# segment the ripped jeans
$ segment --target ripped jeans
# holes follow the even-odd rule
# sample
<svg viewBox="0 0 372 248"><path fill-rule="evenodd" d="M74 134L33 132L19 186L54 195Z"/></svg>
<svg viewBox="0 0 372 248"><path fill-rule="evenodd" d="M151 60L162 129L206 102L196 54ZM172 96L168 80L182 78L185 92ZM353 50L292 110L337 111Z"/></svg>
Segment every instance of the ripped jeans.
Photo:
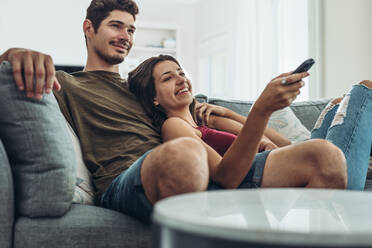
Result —
<svg viewBox="0 0 372 248"><path fill-rule="evenodd" d="M363 85L354 85L348 94L346 94L342 101L338 104L329 103L321 114L311 133L311 138L318 138L325 139L337 146L344 152L346 158L348 179L347 189L360 190L364 189L368 167L371 148L372 136L372 90Z"/></svg>

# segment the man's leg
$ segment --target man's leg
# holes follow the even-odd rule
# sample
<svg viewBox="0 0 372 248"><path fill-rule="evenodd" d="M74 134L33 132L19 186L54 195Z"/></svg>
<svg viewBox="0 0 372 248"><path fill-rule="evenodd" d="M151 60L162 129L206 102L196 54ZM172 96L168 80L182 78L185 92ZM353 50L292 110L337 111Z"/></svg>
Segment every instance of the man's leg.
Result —
<svg viewBox="0 0 372 248"><path fill-rule="evenodd" d="M115 178L101 199L101 206L119 211L135 217L145 222L149 222L153 206L155 202L166 197L178 194L206 190L209 179L209 174L206 151L200 142L190 138L180 138L165 143L146 153L134 163L125 171Z"/></svg>
<svg viewBox="0 0 372 248"><path fill-rule="evenodd" d="M164 198L174 195L191 192L203 191L207 189L209 178L209 173L207 155L205 149L201 143L191 138L181 138L166 142L157 148L147 156L143 163L141 170L141 179L145 194L152 204Z"/></svg>
<svg viewBox="0 0 372 248"><path fill-rule="evenodd" d="M319 139L314 139L295 145L288 146L271 151L266 160L261 186L262 187L302 187L325 188L345 188L347 183L346 164L344 156L341 150L334 145L327 141Z"/></svg>

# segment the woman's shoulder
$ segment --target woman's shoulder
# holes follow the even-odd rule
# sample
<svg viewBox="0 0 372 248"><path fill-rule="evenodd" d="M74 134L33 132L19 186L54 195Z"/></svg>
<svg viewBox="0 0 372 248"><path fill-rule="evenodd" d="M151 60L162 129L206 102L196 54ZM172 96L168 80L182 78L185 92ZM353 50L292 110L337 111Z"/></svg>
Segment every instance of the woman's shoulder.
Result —
<svg viewBox="0 0 372 248"><path fill-rule="evenodd" d="M163 126L166 125L188 125L188 123L186 121L179 117L170 117L168 118L164 121Z"/></svg>
<svg viewBox="0 0 372 248"><path fill-rule="evenodd" d="M200 131L194 128L187 122L181 118L177 117L171 117L166 120L165 121L162 126L162 133L173 133L184 134L187 136L192 135L190 134L195 134L200 137Z"/></svg>

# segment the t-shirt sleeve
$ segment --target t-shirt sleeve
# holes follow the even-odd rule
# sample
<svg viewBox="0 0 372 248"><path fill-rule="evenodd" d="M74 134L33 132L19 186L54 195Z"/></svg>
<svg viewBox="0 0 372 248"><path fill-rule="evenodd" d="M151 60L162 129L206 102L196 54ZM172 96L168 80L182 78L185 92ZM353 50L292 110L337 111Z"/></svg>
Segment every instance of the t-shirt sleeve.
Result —
<svg viewBox="0 0 372 248"><path fill-rule="evenodd" d="M61 87L60 91L58 91L54 90L53 93L58 103L60 109L65 118L73 128L75 130L73 121L71 116L70 111L67 105L67 98L66 94L65 87L68 87L67 82L66 75L63 75L67 73L60 71L59 70L56 74L56 76L61 86Z"/></svg>

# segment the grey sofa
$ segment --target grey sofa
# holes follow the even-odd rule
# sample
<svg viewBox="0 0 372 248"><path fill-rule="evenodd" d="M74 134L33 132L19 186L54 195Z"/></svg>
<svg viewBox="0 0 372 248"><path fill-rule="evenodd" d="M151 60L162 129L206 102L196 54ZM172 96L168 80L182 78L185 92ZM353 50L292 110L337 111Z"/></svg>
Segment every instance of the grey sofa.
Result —
<svg viewBox="0 0 372 248"><path fill-rule="evenodd" d="M10 141L9 133L18 123L10 124L6 121L12 114L17 117L18 113L13 110L5 113L0 112L1 116L0 129L6 130L0 133L0 197L1 201L0 208L0 247L4 248L11 247L151 247L152 239L152 231L150 226L145 225L134 219L121 213L95 206L72 204L72 197L74 186L74 180L66 180L62 177L70 178L74 176L73 168L62 173L60 168L55 174L43 165L38 161L31 166L27 165L19 165L18 153L14 154L13 148L18 149L22 140ZM0 73L0 97L10 94L6 100L2 100L2 109L13 108L32 108L31 114L38 112L43 112L45 107L57 104L47 99L42 103L28 100L14 88L14 82L7 83L11 78L2 78ZM297 103L292 105L292 110L309 130L313 126L321 110L326 105L327 99L317 101ZM198 101L205 101L227 107L241 114L247 114L251 103L239 101L227 101L216 99L208 99L202 95L197 95ZM34 145L39 143L29 129L23 135ZM63 133L56 137L56 142L64 138ZM65 187L58 194L54 190L59 187ZM57 117L53 117L53 122L45 125L55 125ZM17 101L22 101L22 106L15 106ZM367 188L372 190L372 186L368 180ZM37 177L41 175L45 175L47 171L47 177ZM56 151L47 151L53 155ZM54 128L51 128L49 132L54 132ZM41 108L33 109L34 105ZM6 84L8 89L3 90ZM7 107L3 104L8 101ZM5 73L10 73L8 69Z"/></svg>

